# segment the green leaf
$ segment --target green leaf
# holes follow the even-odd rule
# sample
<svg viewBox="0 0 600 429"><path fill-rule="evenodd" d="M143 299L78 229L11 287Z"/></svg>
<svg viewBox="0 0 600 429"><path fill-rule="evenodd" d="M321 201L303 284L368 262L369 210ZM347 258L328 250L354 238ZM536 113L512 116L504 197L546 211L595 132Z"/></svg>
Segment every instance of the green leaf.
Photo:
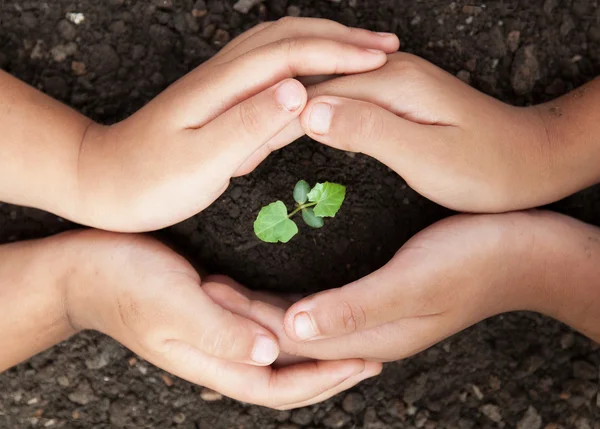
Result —
<svg viewBox="0 0 600 429"><path fill-rule="evenodd" d="M326 182L322 184L319 183L312 189L308 195L309 201L317 203L314 209L314 214L319 217L334 217L340 208L345 198L346 187L335 183Z"/></svg>
<svg viewBox="0 0 600 429"><path fill-rule="evenodd" d="M254 231L257 237L263 241L271 243L281 242L286 243L295 235L299 232L297 226L293 221L288 218L288 213L285 204L281 201L276 201L261 209L254 223Z"/></svg>
<svg viewBox="0 0 600 429"><path fill-rule="evenodd" d="M310 191L310 186L306 181L302 180L300 180L295 186L293 193L294 200L298 203L300 204L304 204L307 200L307 196Z"/></svg>
<svg viewBox="0 0 600 429"><path fill-rule="evenodd" d="M308 207L310 208L303 209L302 212L302 217L305 223L309 226L313 228L319 228L323 227L324 223L324 219L321 217L317 217L314 213L314 211L312 207Z"/></svg>

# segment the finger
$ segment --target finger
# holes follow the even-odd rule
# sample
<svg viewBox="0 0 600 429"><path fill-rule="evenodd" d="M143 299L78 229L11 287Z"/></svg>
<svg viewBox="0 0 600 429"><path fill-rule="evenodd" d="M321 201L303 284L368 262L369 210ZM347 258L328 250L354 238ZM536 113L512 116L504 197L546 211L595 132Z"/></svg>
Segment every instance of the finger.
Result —
<svg viewBox="0 0 600 429"><path fill-rule="evenodd" d="M217 278L213 278L202 286L205 293L216 303L226 309L245 318L252 320L273 332L276 337L281 336L285 341L286 337L283 328L283 320L285 313L285 309L279 306L280 302L276 298L272 299L273 302L260 301L252 298L253 293L249 291L230 279L225 280Z"/></svg>
<svg viewBox="0 0 600 429"><path fill-rule="evenodd" d="M268 329L248 319L234 313L216 304L203 292L198 283L186 279L172 282L168 294L160 297L160 308L153 320L154 325L161 327L148 342L166 354L169 350L187 345L207 355L234 362L240 362L255 365L270 365L278 356L279 348L276 338ZM147 298L156 300L155 296Z"/></svg>
<svg viewBox="0 0 600 429"><path fill-rule="evenodd" d="M306 102L306 90L297 80L288 79L236 105L200 129L191 131L194 139L220 143L205 150L211 159L210 166L216 170L213 177L222 176L224 171L231 175L235 172L256 152L260 150L270 152L270 148L266 144L300 114ZM209 172L205 170L204 175Z"/></svg>
<svg viewBox="0 0 600 429"><path fill-rule="evenodd" d="M242 55L236 59L210 68L211 73L203 77L202 82L195 91L189 91L190 84L187 80L194 78L193 73L175 84L180 90L171 92L169 96L178 98L173 104L177 110L175 117L183 118L184 128L199 128L235 105L257 93L287 78L308 75L358 73L376 69L386 64L387 58L384 52L360 48L346 43L314 38L302 38L298 39L284 39L258 48Z"/></svg>
<svg viewBox="0 0 600 429"><path fill-rule="evenodd" d="M249 38L271 26L273 23L271 20L266 22L262 22L236 37L225 46L214 56L208 61L211 62L217 58L221 58L233 50L243 42Z"/></svg>
<svg viewBox="0 0 600 429"><path fill-rule="evenodd" d="M276 297L249 291L231 279L221 276L212 276L201 286L204 291L214 302L232 312L255 322L271 331L277 339L281 351L276 363L280 366L286 366L292 363L304 362L308 360L304 352L315 354L314 348L304 343L298 343L289 339L283 328L283 323L285 312L289 305L282 308Z"/></svg>
<svg viewBox="0 0 600 429"><path fill-rule="evenodd" d="M422 125L405 120L388 111L374 104L340 97L326 96L320 96L311 100L302 113L300 120L305 133L310 137L322 143L338 149L370 155L402 175L405 162L410 167L411 151L426 151L428 144L436 138L434 126Z"/></svg>
<svg viewBox="0 0 600 429"><path fill-rule="evenodd" d="M365 368L363 372L357 375L352 376L337 386L324 392L317 396L306 401L290 404L279 408L285 410L286 410L304 407L322 402L332 397L353 387L359 383L369 378L377 376L381 373L382 369L381 363L375 362L365 362Z"/></svg>
<svg viewBox="0 0 600 429"><path fill-rule="evenodd" d="M307 342L303 350L306 355L314 359L327 360L353 358L361 358L369 361L388 362L406 358L414 355L430 347L475 323L478 320L472 320L468 323L459 315L451 316L445 314L422 317L405 318L367 330L343 336Z"/></svg>
<svg viewBox="0 0 600 429"><path fill-rule="evenodd" d="M304 363L280 369L274 369L270 367L260 367L225 361L207 355L193 348L186 349L174 349L169 354L146 356L149 361L177 376L196 384L206 386L227 396L244 402L276 408L283 408L293 404L308 401L340 385L352 377L362 373L366 366L363 360L350 360ZM144 357L148 353L139 353Z"/></svg>
<svg viewBox="0 0 600 429"><path fill-rule="evenodd" d="M304 362L308 360L303 354L303 344L294 342L288 338L283 329L283 322L286 310L290 305L287 301L269 294L253 292L248 290L231 279L223 276L210 276L202 286L204 291L215 303L232 312L257 323L273 332L279 342L281 352L275 364L279 366L287 366L294 363Z"/></svg>
<svg viewBox="0 0 600 429"><path fill-rule="evenodd" d="M399 49L400 43L398 37L391 33L378 33L359 28L352 28L330 20L315 18L303 18L285 17L267 26L263 26L260 31L253 32L250 36L239 41L227 51L226 55L221 56L220 61L228 61L249 51L285 38L301 38L314 37L352 44L359 47L377 49L389 53L395 52Z"/></svg>
<svg viewBox="0 0 600 429"><path fill-rule="evenodd" d="M332 337L337 337L364 331L404 318L431 316L446 307L434 303L436 296L432 291L445 291L444 285L439 283L448 279L433 275L440 270L440 262L430 257L430 253L424 245L422 237L429 232L426 230L409 241L390 262L380 269L359 280L342 287L318 293L296 303L289 308L286 314L284 323L286 334L295 341L312 341ZM420 239L421 245L414 248L410 245ZM444 261L444 267L448 265L451 261Z"/></svg>
<svg viewBox="0 0 600 429"><path fill-rule="evenodd" d="M236 171L233 175L233 177L243 176L250 173L273 152L295 141L305 135L305 133L298 118L291 121L286 127L274 136L264 145L252 154Z"/></svg>
<svg viewBox="0 0 600 429"><path fill-rule="evenodd" d="M212 291L206 289L215 287L215 298L222 299L221 293L225 292L228 300L230 296L225 291L227 288L232 289L247 300L257 301L261 301L275 307L286 310L295 302L303 297L297 294L277 294L264 291L254 291L245 287L231 278L223 275L211 275L204 278L203 289L213 299ZM215 301L220 305L220 301ZM220 286L227 286L222 288Z"/></svg>

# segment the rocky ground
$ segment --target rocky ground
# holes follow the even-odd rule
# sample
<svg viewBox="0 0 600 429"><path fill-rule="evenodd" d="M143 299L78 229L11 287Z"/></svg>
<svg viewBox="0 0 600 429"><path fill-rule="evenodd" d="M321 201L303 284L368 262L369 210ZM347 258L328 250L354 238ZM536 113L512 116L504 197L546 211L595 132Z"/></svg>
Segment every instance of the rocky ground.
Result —
<svg viewBox="0 0 600 429"><path fill-rule="evenodd" d="M0 0L0 67L101 122L110 123L128 116L181 76L206 59L236 35L263 20L285 16L319 16L380 31L394 31L401 37L404 50L425 57L481 90L510 103L522 105L551 99L595 77L600 70L600 11L596 0L494 1L390 0L270 0L260 1L168 0L54 0ZM600 429L599 346L551 320L532 314L511 314L488 320L411 359L388 365L383 375L325 403L292 412L277 412L238 403L172 377L139 359L113 341L96 333L83 333L0 376L0 429L33 427L98 428L281 429L487 428L552 429L565 428ZM179 244L186 253L212 270L228 274L251 286L305 290L338 286L381 267L408 237L449 213L415 194L399 177L369 158L349 156L304 140L273 155L253 175L237 179L219 201L199 215L161 233ZM298 235L293 248L258 244L250 228L258 208L288 192L298 178L339 180L349 185L349 200L354 210L343 213L323 232ZM0 204L0 243L43 236L74 227L66 221L41 211ZM600 189L593 187L551 207L591 223L600 224ZM333 239L352 227L353 236L343 240Z"/></svg>

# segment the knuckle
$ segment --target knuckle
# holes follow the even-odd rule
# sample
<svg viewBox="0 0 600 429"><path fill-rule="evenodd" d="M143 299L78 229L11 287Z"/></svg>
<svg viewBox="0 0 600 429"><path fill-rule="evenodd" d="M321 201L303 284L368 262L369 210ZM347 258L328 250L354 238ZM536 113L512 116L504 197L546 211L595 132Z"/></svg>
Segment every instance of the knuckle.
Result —
<svg viewBox="0 0 600 429"><path fill-rule="evenodd" d="M372 142L379 141L383 132L383 117L379 109L367 104L362 104L357 108L356 117L357 133L354 133L355 138Z"/></svg>
<svg viewBox="0 0 600 429"><path fill-rule="evenodd" d="M395 61L391 62L391 70L396 77L400 76L405 79L409 80L412 78L416 78L423 75L423 70L419 62L410 56L406 55L398 57Z"/></svg>
<svg viewBox="0 0 600 429"><path fill-rule="evenodd" d="M260 134L262 130L262 126L261 115L259 110L255 103L251 98L239 104L238 107L239 120L244 130L249 134L255 135Z"/></svg>
<svg viewBox="0 0 600 429"><path fill-rule="evenodd" d="M343 301L338 304L337 317L338 322L342 321L339 326L344 333L352 333L360 331L366 326L366 313L363 307L359 304Z"/></svg>
<svg viewBox="0 0 600 429"><path fill-rule="evenodd" d="M205 331L200 343L201 345L201 350L206 353L213 356L227 356L229 351L230 344L228 340L230 327L209 329Z"/></svg>
<svg viewBox="0 0 600 429"><path fill-rule="evenodd" d="M253 28L258 31L259 31L264 29L273 24L273 22L271 21L266 21L261 23L260 23Z"/></svg>
<svg viewBox="0 0 600 429"><path fill-rule="evenodd" d="M140 325L144 318L141 303L133 296L130 293L126 292L117 296L117 305L120 322L123 326L132 331L136 331L138 326Z"/></svg>
<svg viewBox="0 0 600 429"><path fill-rule="evenodd" d="M285 38L277 41L276 44L278 50L282 51L285 55L289 55L297 49L300 43L299 39L295 38Z"/></svg>
<svg viewBox="0 0 600 429"><path fill-rule="evenodd" d="M277 25L283 27L287 29L289 29L290 26L294 26L299 20L299 18L290 16L286 16L282 17L277 20Z"/></svg>

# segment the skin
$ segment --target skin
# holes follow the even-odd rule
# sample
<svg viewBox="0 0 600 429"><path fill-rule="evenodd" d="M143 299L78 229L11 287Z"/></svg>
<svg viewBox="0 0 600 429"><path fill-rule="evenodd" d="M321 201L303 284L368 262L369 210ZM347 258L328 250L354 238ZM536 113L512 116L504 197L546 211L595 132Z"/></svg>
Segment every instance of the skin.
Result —
<svg viewBox="0 0 600 429"><path fill-rule="evenodd" d="M597 80L551 103L525 108L511 107L484 95L420 58L401 53L392 55L384 68L357 76L343 77L316 85L309 91L312 98L300 117L300 126L309 136L332 147L371 155L402 175L413 188L425 196L452 209L474 212L502 212L550 203L600 181L600 130L593 106L600 105L600 84ZM594 339L599 340L597 311L600 294L597 278L597 229L563 217L545 213L534 215L521 214L446 221L415 237L396 256L385 268L353 284L312 296L290 307L285 317L285 333L295 341L312 341L320 347L307 355L315 357L354 356L387 360L412 354L482 319L501 312L522 309L536 310L565 322ZM494 234L505 229L503 218L520 234ZM370 334L387 340L365 348ZM468 230L477 229L481 223L488 224L476 237ZM404 339L395 341L400 330Z"/></svg>
<svg viewBox="0 0 600 429"><path fill-rule="evenodd" d="M319 293L291 305L285 302L266 304L261 296L246 290L246 300L232 299L233 289L244 291L240 286L224 282L211 286L211 293L228 299L227 308L266 326L284 326L286 339L280 339L281 348L289 354L321 359L360 358L381 362L397 360L413 355L482 320L502 313L521 310L538 312L562 321L596 341L600 340L600 229L559 214L543 211L530 211L502 214L478 215L458 215L439 222L421 232L406 243L386 266L366 277L344 287ZM296 335L294 323L297 315L307 315L315 335L309 338ZM279 336L283 335L280 328L272 331ZM299 332L304 335L311 330L304 329Z"/></svg>
<svg viewBox="0 0 600 429"><path fill-rule="evenodd" d="M563 321L596 341L600 340L600 284L597 265L600 258L598 228L549 212L524 212L493 215L452 217L429 228L412 238L383 269L345 287L329 290L274 310L256 303L231 309L267 326L285 310L282 321L287 338L297 344L279 341L287 353L323 359L358 357L384 362L412 355L481 320L507 311L524 310L536 311ZM553 102L526 108L511 107L477 91L428 62L408 54L391 54L387 64L377 71L329 80L309 88L309 101L299 120L291 123L279 136L308 134L311 138L336 148L371 155L403 176L414 189L431 199L452 209L474 212L503 212L552 202L600 181L600 146L597 116L592 106L600 105L600 84L597 80Z"/></svg>
<svg viewBox="0 0 600 429"><path fill-rule="evenodd" d="M368 154L399 172L417 191L447 207L474 212L502 212L550 202L599 181L596 121L590 107L600 95L596 82L553 103L526 109L509 107L470 88L434 66L402 53L389 58L362 48L375 45L387 53L397 49L397 40L311 21L312 33L296 21L268 23L238 38L222 53L177 83L130 119L111 127L101 127L5 75L0 75L0 183L15 183L0 192L0 200L48 209L78 222L120 231L148 230L179 221L209 205L225 189L230 177L251 171L269 153L305 132L322 143ZM474 216L462 215L442 221L412 238L386 267L350 285L301 300L290 307L289 301L254 294L224 277L201 280L187 263L160 244L146 238L104 232L78 232L30 243L3 246L0 250L0 302L9 316L2 319L6 349L11 351L0 359L1 370L83 329L96 329L119 340L143 357L185 379L217 389L230 397L282 409L313 404L380 372L380 364L356 360L305 362L296 355L317 359L361 358L381 362L409 356L486 317L513 310L541 311L598 340L600 234L597 228L546 211ZM258 335L278 345L268 363L293 365L279 369L252 360ZM308 91L312 100L293 76L369 72L318 83ZM256 64L274 63L268 75L255 76L239 71L257 69ZM37 121L41 126L34 130L23 125ZM288 29L297 36L280 41Z"/></svg>
<svg viewBox="0 0 600 429"><path fill-rule="evenodd" d="M179 222L203 210L225 191L231 177L252 171L270 153L270 140L298 117L305 106L307 95L305 88L294 77L308 75L356 73L380 68L387 60L385 53L396 52L400 43L395 35L382 36L365 30L351 29L331 21L312 19L284 19L277 22L264 24L235 39L217 55L178 81L131 117L112 126L100 125L6 74L0 71L0 150L0 182L13 184L0 188L0 200L16 204L40 208L85 225L120 232L136 232L154 230Z"/></svg>
<svg viewBox="0 0 600 429"><path fill-rule="evenodd" d="M366 154L375 158L400 174L413 189L430 199L456 211L478 213L504 212L537 207L563 198L600 181L600 127L594 107L600 103L600 81L596 80L550 103L524 108L507 105L472 88L460 80L423 59L404 53L396 53L388 56L388 63L380 69L358 75L337 78L309 87L309 101L299 120L291 123L280 133L282 145L289 136L307 135L322 143L338 149Z"/></svg>
<svg viewBox="0 0 600 429"><path fill-rule="evenodd" d="M25 359L85 329L93 329L109 335L146 360L188 381L215 389L235 399L279 409L287 409L311 404L328 398L381 371L380 365L357 359L335 361L287 362L287 366L278 368L270 366L278 351L261 364L253 361L253 341L257 336L276 337L270 330L219 305L204 291L232 281L224 277L201 278L186 260L159 242L149 237L88 230L67 233L45 239L0 246L0 328L3 332L0 371L5 370Z"/></svg>
<svg viewBox="0 0 600 429"><path fill-rule="evenodd" d="M180 80L130 118L112 126L102 126L0 71L0 200L47 210L79 223L107 230L132 232L157 229L185 219L210 205L227 187L231 177L251 171L269 153L272 138L299 116L307 101L306 88L294 77L308 75L356 73L376 69L387 61L386 53L398 50L398 37L345 27L327 20L288 19L264 24L236 38L216 56ZM0 327L2 331L0 372L86 328L106 333L151 362L187 380L210 387L238 400L282 409L319 402L381 371L380 365L359 360L303 362L277 369L271 366L280 354L278 338L270 329L223 308L202 290L203 281L186 261L150 238L91 231L66 234L43 240L0 246Z"/></svg>

